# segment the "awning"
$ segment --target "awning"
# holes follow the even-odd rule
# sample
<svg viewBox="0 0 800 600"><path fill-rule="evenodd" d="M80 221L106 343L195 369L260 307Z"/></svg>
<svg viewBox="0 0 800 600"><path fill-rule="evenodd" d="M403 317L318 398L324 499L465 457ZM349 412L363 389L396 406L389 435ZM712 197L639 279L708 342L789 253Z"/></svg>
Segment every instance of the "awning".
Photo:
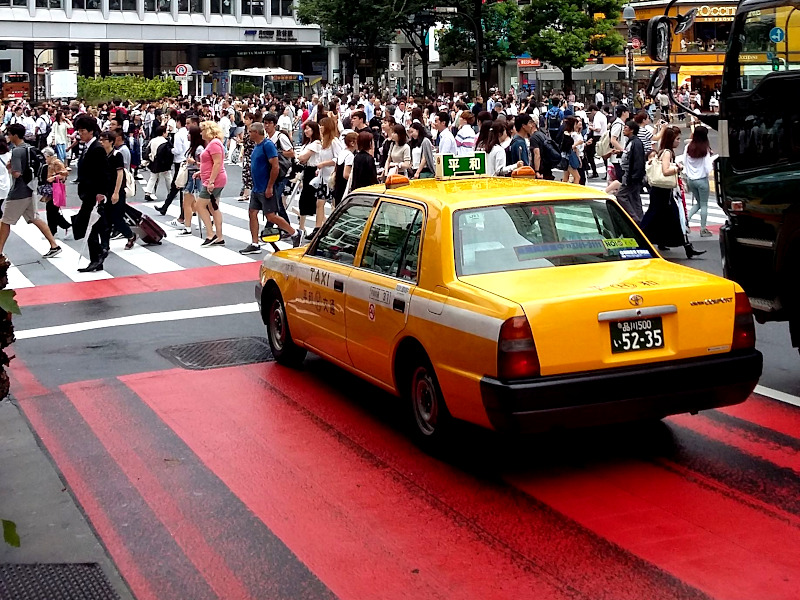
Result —
<svg viewBox="0 0 800 600"><path fill-rule="evenodd" d="M321 82L322 80L322 75L311 75L309 76L305 76L308 85L313 86Z"/></svg>
<svg viewBox="0 0 800 600"><path fill-rule="evenodd" d="M592 64L581 68L572 70L572 75L573 81L587 81L592 80L615 81L620 79L621 74L625 74L625 69L613 64ZM563 74L561 70L556 68L546 68L544 69L533 70L523 69L527 73L530 80L537 76L540 81L563 81Z"/></svg>
<svg viewBox="0 0 800 600"><path fill-rule="evenodd" d="M686 66L681 66L678 75L678 80L683 81L693 76L721 76L723 72L723 65L684 65Z"/></svg>

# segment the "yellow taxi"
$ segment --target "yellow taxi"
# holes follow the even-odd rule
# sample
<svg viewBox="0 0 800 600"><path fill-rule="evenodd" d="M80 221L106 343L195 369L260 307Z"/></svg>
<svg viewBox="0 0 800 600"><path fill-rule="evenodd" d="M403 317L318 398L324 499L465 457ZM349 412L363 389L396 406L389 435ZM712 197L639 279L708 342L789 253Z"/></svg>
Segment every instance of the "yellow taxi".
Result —
<svg viewBox="0 0 800 600"><path fill-rule="evenodd" d="M264 258L255 292L275 360L295 366L312 352L394 394L407 398L415 433L421 441L437 442L456 418L490 428L529 432L652 418L740 403L750 395L761 373L762 356L754 347L755 333L749 301L735 282L663 260L617 201L590 188L523 177L458 177L459 169L473 172L481 154L474 158L437 157L437 174L450 164L449 176L410 182L404 177L390 175L386 184L355 190L333 213L307 246L275 252Z"/></svg>

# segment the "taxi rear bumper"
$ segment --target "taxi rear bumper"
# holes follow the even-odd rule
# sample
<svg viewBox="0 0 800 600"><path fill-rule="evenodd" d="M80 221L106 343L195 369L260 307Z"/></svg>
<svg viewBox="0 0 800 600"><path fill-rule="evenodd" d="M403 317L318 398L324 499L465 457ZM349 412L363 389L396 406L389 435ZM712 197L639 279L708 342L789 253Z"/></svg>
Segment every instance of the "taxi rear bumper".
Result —
<svg viewBox="0 0 800 600"><path fill-rule="evenodd" d="M482 400L490 422L495 429L525 433L546 431L557 428L576 428L655 418L736 404L746 400L755 387L762 372L762 354L756 350L746 350L710 357L575 374L560 375L507 383L486 377L481 381Z"/></svg>

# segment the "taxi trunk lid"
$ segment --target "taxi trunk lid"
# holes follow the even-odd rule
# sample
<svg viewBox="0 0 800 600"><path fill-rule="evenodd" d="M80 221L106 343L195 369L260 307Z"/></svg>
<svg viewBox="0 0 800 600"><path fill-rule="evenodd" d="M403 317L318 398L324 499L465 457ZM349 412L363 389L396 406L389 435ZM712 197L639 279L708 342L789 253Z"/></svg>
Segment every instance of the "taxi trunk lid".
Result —
<svg viewBox="0 0 800 600"><path fill-rule="evenodd" d="M735 291L733 282L659 259L525 270L460 277L460 281L506 298L521 305L531 325L543 376L703 356L730 351L735 313Z"/></svg>

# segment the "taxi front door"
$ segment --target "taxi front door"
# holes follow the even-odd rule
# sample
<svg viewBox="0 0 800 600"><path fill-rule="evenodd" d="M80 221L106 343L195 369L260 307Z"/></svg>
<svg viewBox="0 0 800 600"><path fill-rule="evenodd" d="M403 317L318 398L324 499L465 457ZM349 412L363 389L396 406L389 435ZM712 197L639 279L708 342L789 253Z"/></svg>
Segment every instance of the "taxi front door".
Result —
<svg viewBox="0 0 800 600"><path fill-rule="evenodd" d="M346 303L347 347L354 366L366 374L390 385L393 379L391 359L395 341L406 325L417 279L419 250L425 214L419 205L392 200L383 200L379 205L367 236L359 265L351 273Z"/></svg>
<svg viewBox="0 0 800 600"><path fill-rule="evenodd" d="M297 277L297 290L293 310L295 321L298 325L296 335L314 351L347 364L352 364L346 347L345 298L349 290L349 282L356 254L372 209L372 203L353 201L343 210L331 216L320 237L314 242L300 262Z"/></svg>

